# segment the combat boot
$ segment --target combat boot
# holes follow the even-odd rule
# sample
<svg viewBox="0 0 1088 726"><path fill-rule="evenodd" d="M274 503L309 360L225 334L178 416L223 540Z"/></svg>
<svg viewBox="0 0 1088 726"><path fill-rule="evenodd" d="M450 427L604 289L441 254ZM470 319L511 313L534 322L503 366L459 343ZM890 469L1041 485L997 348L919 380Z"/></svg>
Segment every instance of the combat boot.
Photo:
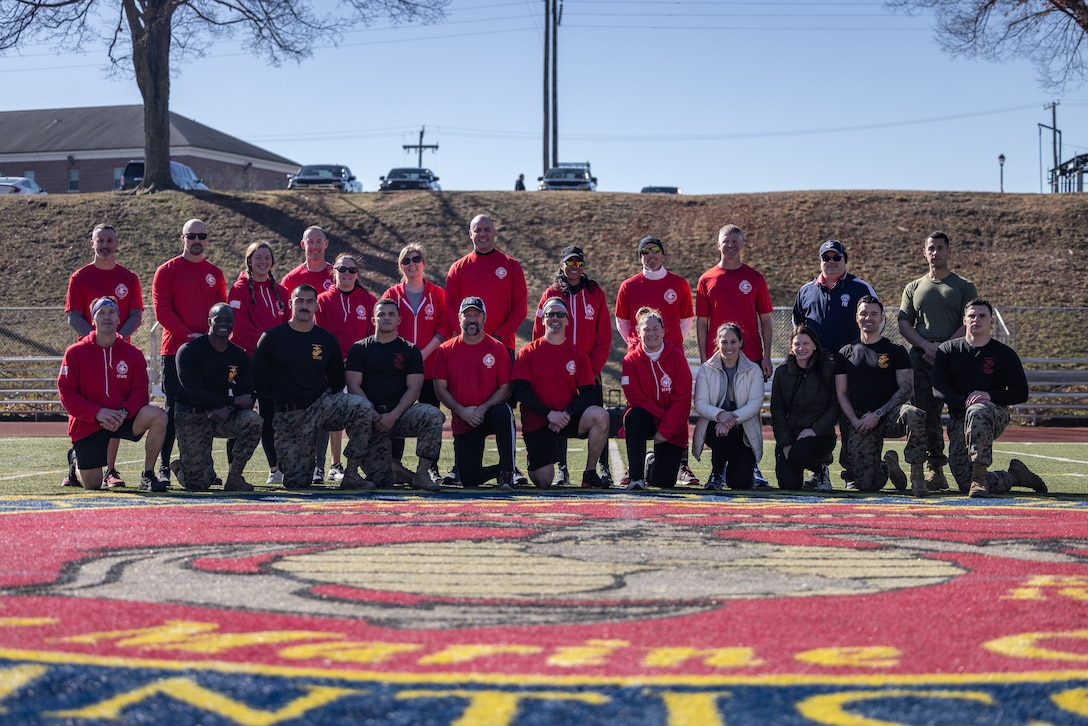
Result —
<svg viewBox="0 0 1088 726"><path fill-rule="evenodd" d="M942 465L932 465L925 471L925 481L928 488L932 491L945 491L949 489L949 485L946 478Z"/></svg>
<svg viewBox="0 0 1088 726"><path fill-rule="evenodd" d="M241 474L228 473L226 480L223 487L225 491L253 491L254 487L245 480Z"/></svg>
<svg viewBox="0 0 1088 726"><path fill-rule="evenodd" d="M925 478L924 464L921 462L911 463L910 481L912 494L916 497L925 497L929 495L930 491Z"/></svg>
<svg viewBox="0 0 1088 726"><path fill-rule="evenodd" d="M436 491L440 489L440 484L432 479L430 472L431 461L423 458L419 458L418 467L410 482L410 488L428 491Z"/></svg>
<svg viewBox="0 0 1088 726"><path fill-rule="evenodd" d="M1046 493L1048 489L1042 478L1030 471L1022 461L1018 459L1012 459L1009 466L1008 471L1016 479L1016 485L1032 489L1039 493Z"/></svg>
<svg viewBox="0 0 1088 726"><path fill-rule="evenodd" d="M342 490L374 490L376 487L375 483L363 478L359 471L359 461L349 459L346 463L344 474L338 487Z"/></svg>
<svg viewBox="0 0 1088 726"><path fill-rule="evenodd" d="M984 498L990 496L987 481L988 468L987 465L976 463L971 463L971 472L970 486L968 494L969 498Z"/></svg>
<svg viewBox="0 0 1088 726"><path fill-rule="evenodd" d="M888 450L883 457L883 461L889 477L894 487L897 491L904 491L907 487L907 476L900 466L897 452L893 450Z"/></svg>

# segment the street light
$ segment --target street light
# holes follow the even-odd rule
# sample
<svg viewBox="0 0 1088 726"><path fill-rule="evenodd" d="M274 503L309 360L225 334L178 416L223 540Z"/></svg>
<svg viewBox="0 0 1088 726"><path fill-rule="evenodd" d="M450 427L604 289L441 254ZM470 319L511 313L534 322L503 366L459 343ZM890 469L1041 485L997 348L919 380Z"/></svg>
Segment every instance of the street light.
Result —
<svg viewBox="0 0 1088 726"><path fill-rule="evenodd" d="M1003 168L1006 158L1004 154L1000 154L998 158L1000 174L1000 185L999 189L1003 194Z"/></svg>

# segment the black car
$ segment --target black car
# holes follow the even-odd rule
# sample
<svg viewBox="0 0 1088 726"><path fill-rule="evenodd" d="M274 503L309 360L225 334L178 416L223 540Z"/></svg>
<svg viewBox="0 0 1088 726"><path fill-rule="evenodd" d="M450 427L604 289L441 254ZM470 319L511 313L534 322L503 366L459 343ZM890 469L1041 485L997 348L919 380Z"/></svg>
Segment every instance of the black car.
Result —
<svg viewBox="0 0 1088 726"><path fill-rule="evenodd" d="M387 175L380 177L379 191L409 190L418 189L439 191L442 187L437 183L439 178L428 168L393 168Z"/></svg>
<svg viewBox="0 0 1088 726"><path fill-rule="evenodd" d="M361 185L356 182L356 178L347 166L332 164L320 164L302 166L295 175L288 175L288 189L308 189L323 188L334 189L345 192L361 191Z"/></svg>
<svg viewBox="0 0 1088 726"><path fill-rule="evenodd" d="M678 187L672 186L649 186L641 188L641 193L648 194L669 194L680 195L681 191Z"/></svg>
<svg viewBox="0 0 1088 726"><path fill-rule="evenodd" d="M576 162L574 163L562 163L555 167L550 168L543 177L538 177L538 191L553 190L568 190L595 191L597 187L597 178L592 175L589 162Z"/></svg>

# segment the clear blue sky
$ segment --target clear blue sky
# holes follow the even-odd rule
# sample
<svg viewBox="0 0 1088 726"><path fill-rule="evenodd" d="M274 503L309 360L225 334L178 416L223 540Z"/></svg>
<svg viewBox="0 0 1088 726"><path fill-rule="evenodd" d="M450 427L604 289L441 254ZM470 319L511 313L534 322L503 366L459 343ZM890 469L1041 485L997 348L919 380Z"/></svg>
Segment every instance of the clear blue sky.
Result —
<svg viewBox="0 0 1088 726"><path fill-rule="evenodd" d="M1058 99L1058 126L1064 132L1064 158L1088 151L1088 92L1078 87L1059 93L1044 91L1027 61L996 63L948 57L937 48L929 18L892 14L879 2L658 2L650 0L566 0L559 34L560 159L591 162L601 191L637 192L643 185L677 185L688 195L819 189L896 189L998 191L998 154L1005 153L1005 191L1040 192L1040 147L1045 169L1052 159L1049 131L1040 139L1038 124L1051 124L1046 104ZM205 58L175 64L171 110L301 163L348 163L369 192L391 166L415 166L416 156L403 151L426 125L425 142L440 146L423 157L448 190L511 189L518 172L534 182L541 172L543 1L453 0L446 21L436 25L391 28L384 24L349 33L338 46L316 49L313 58L275 68L242 50L239 41L209 41ZM134 79L106 77L105 50L58 54L50 47L27 47L0 57L0 110L141 103Z"/></svg>

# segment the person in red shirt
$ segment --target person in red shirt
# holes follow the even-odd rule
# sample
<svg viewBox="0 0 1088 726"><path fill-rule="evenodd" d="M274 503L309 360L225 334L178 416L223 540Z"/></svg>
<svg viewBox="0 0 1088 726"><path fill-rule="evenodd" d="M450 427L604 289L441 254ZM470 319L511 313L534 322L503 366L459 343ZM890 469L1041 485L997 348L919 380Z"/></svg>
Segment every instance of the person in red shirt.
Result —
<svg viewBox="0 0 1088 726"><path fill-rule="evenodd" d="M325 257L328 246L328 239L323 229L316 226L310 226L304 231L300 244L305 254L303 263L291 270L283 277L282 283L289 293L302 284L309 284L316 290L319 295L335 286L334 266L326 261Z"/></svg>
<svg viewBox="0 0 1088 726"><path fill-rule="evenodd" d="M289 297L287 289L276 281L272 272L275 261L273 249L267 241L259 241L250 244L245 251L245 268L228 292L228 302L235 314L231 342L245 350L251 361L260 336L266 331L285 322ZM275 451L273 421L274 413L272 400L263 396L258 396L258 409L263 421L261 442L270 471L267 483L272 484L282 483L282 474L279 470ZM233 461L233 439L227 441L228 461Z"/></svg>
<svg viewBox="0 0 1088 726"><path fill-rule="evenodd" d="M401 321L398 328L399 336L412 343L420 350L424 364L424 381L418 401L438 407L439 401L435 393L434 380L434 354L439 346L450 337L450 328L446 310L445 289L423 278L427 264L425 249L419 244L409 244L402 249L398 257L400 270L403 276L402 281L386 290L382 297L397 301ZM392 441L392 454L395 464L400 462L404 452L404 439L397 438ZM437 476L437 463L433 463L433 471Z"/></svg>
<svg viewBox="0 0 1088 726"><path fill-rule="evenodd" d="M485 333L486 313L484 301L478 297L467 297L459 305L459 320L461 334L442 344L434 354L434 386L438 399L449 408L453 415L451 425L454 441L455 465L462 486L475 487L493 478L497 478L499 489L514 489L515 431L513 412L508 402L511 392L511 362L505 348L499 341ZM495 435L499 458L499 465L483 466L484 442L490 433ZM455 482L450 475L442 483L451 485Z"/></svg>
<svg viewBox="0 0 1088 726"><path fill-rule="evenodd" d="M101 297L91 307L94 330L65 351L57 381L58 393L68 415L68 433L73 445L69 453L69 479L88 489L97 490L104 486L102 468L106 461L108 442L116 437L138 442L146 433L144 470L138 488L149 491L166 491L168 484L156 477L154 466L167 429L167 413L161 408L149 405L149 385L146 362L142 352L117 334L120 318L117 304L110 297Z"/></svg>
<svg viewBox="0 0 1088 726"><path fill-rule="evenodd" d="M557 454L557 443L560 438L588 438L587 464L580 483L583 488L607 488L594 469L607 439L609 428L609 416L603 407L591 404L595 391L591 364L588 357L566 338L569 316L566 305L560 298L552 298L543 305L546 333L523 348L518 354L512 375L516 399L521 403L523 440L526 448L530 478L538 488L547 488L552 485Z"/></svg>
<svg viewBox="0 0 1088 726"><path fill-rule="evenodd" d="M527 315L528 294L523 270L519 262L495 247L496 231L492 221L487 215L478 215L471 221L469 234L474 250L452 264L448 272L445 288L447 298L453 301L462 300L466 297L477 296L483 299L489 311L486 321L486 332L503 342L512 358L516 347L516 331ZM451 333L460 333L456 307L451 305L447 311Z"/></svg>
<svg viewBox="0 0 1088 726"><path fill-rule="evenodd" d="M70 277L66 295L65 310L69 324L79 339L92 332L91 304L100 297L109 296L116 301L121 322L117 334L128 340L141 323L144 306L139 278L135 273L117 263L116 256L118 241L114 227L106 224L98 224L92 230L90 245L94 253L92 262L80 268ZM124 482L116 467L119 439L111 439L108 444L106 469L104 474L105 484L112 487L124 486ZM78 486L78 482L65 480L65 485Z"/></svg>
<svg viewBox="0 0 1088 726"><path fill-rule="evenodd" d="M170 476L169 464L174 442L174 408L180 387L175 360L177 350L189 340L206 334L208 315L213 304L226 301L226 282L222 270L204 258L208 235L205 224L199 219L186 220L179 238L183 246L182 254L158 267L153 278L152 298L155 317L162 330L161 354L162 384L168 418L166 436L162 446L159 477L169 482Z"/></svg>
<svg viewBox="0 0 1088 726"><path fill-rule="evenodd" d="M611 351L612 339L612 323L606 296L599 284L587 274L585 254L581 247L569 246L562 249L558 273L553 283L542 295L535 314L532 338L536 339L545 334L543 306L547 300L556 297L565 301L570 317L570 337L575 346L589 357L594 376L596 394L593 402L599 406L604 406L602 372ZM558 470L554 484L558 486L569 486L565 440L560 440ZM602 480L611 487L612 479L608 460L609 450L607 442L601 454L600 467Z"/></svg>
<svg viewBox="0 0 1088 726"><path fill-rule="evenodd" d="M318 295L315 324L333 334L338 341L344 361L354 343L375 334L372 312L377 298L362 286L359 280L359 266L354 255L342 252L333 263L335 285ZM321 432L317 444L312 483L319 484L324 480L325 449L331 448L332 459L329 470L330 481L342 481L344 469L341 459L343 440L343 431Z"/></svg>
<svg viewBox="0 0 1088 726"><path fill-rule="evenodd" d="M663 242L653 235L640 239L636 249L643 269L640 273L624 281L618 290L615 313L616 327L627 342L629 351L639 344L635 318L636 312L644 306L660 311L663 320L665 339L680 349L684 350L684 341L694 324L695 318L690 285L684 278L665 269L665 250ZM699 481L690 470L685 452L677 480L678 484L697 486Z"/></svg>
<svg viewBox="0 0 1088 726"><path fill-rule="evenodd" d="M623 418L629 466L628 481L623 485L630 490L644 489L647 483L656 487L671 488L675 486L676 478L689 438L688 419L691 407L692 375L687 359L682 350L664 340L664 327L661 314L652 308L641 308L636 314L636 329L640 344L628 352L623 361L621 381L628 406ZM646 442L649 438L654 442L653 456L650 465L646 466Z"/></svg>

